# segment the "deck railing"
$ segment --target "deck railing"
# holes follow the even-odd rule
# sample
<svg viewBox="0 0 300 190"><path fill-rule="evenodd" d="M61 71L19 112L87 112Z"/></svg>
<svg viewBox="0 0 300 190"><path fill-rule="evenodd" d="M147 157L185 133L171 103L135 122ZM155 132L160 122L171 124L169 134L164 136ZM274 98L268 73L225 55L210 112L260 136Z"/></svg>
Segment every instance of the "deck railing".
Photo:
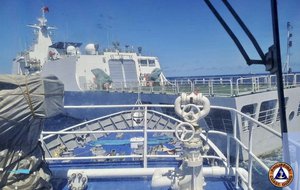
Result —
<svg viewBox="0 0 300 190"><path fill-rule="evenodd" d="M253 161L256 161L265 171L269 170L268 166L254 154L252 149L253 145L252 138L253 140L253 125L258 126L271 133L280 140L281 135L276 131L265 124L255 120L250 116L243 113L233 108L230 108L218 106L211 106L211 108L230 111L233 116L233 133L230 134L219 131L210 130L201 134L201 138L215 151L216 155L204 155L203 158L208 159L216 159L223 162L224 166L229 168L231 166L236 168L236 172L235 176L236 185L238 188L238 178L242 179L249 189L252 189L252 179ZM129 108L134 109L138 108L142 110L144 115L143 126L141 129L130 129L104 130L87 131L80 129L80 126L85 126L89 124L89 122L94 122L96 119L72 126L60 131L43 131L41 135L41 139L43 147L47 146L44 141L56 135L63 135L72 134L76 135L85 134L130 133L138 133L143 138L142 142L143 150L141 154L120 155L90 156L82 156L78 157L74 156L45 157L47 161L61 161L80 160L119 159L138 159L143 161L143 167L147 169L149 159L166 158L174 158L179 159L181 154L169 155L164 155L148 154L148 139L149 133L161 133L168 134L173 137L176 129L160 129L148 128L148 123L149 121L148 114L159 114L178 123L182 122L175 118L148 108L159 107L167 107L171 108L175 105L149 105L104 105L82 106L67 106L64 108L105 108ZM207 136L209 134L218 134L227 137L226 157ZM247 180L239 171L239 163L240 149L245 150L248 154L248 170L249 174ZM238 134L243 130L241 126L239 129L238 120L239 116L243 122L248 122L248 147L239 139ZM235 163L233 164L230 159L231 155L231 149L232 147L230 139L235 143ZM115 114L112 114L107 117L113 117ZM125 112L120 112L116 114L122 114ZM100 118L105 118L105 116Z"/></svg>
<svg viewBox="0 0 300 190"><path fill-rule="evenodd" d="M129 82L114 82L109 86L101 87L101 89L97 89L96 85L91 83L89 84L82 84L82 90L100 90L116 92L135 92L152 93L175 94L179 94L183 92L189 93L190 92L199 91L203 94L207 96L236 96L266 91L275 90L277 87L276 75L263 75L261 76L246 77L234 78L235 77L227 78L215 78L191 79L173 80L167 81L163 83ZM284 74L283 78L284 82L284 88L290 88L300 86L300 72L295 74Z"/></svg>

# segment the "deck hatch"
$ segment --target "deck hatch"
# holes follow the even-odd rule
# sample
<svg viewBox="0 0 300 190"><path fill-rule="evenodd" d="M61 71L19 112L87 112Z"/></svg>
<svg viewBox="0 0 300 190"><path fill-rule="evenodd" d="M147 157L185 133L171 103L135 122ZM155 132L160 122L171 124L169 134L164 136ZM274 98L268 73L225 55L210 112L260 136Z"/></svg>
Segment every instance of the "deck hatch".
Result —
<svg viewBox="0 0 300 190"><path fill-rule="evenodd" d="M115 59L110 59L109 62L110 75L113 82L114 87L117 88L126 87L130 87L137 86L138 84L137 73L135 63L133 60Z"/></svg>
<svg viewBox="0 0 300 190"><path fill-rule="evenodd" d="M121 62L122 61L116 60L112 60L114 59L110 60L109 59L109 64L110 76L113 82L113 85L116 87L122 87L122 83L124 82L122 69Z"/></svg>
<svg viewBox="0 0 300 190"><path fill-rule="evenodd" d="M136 84L137 86L138 81L137 77L137 73L135 63L133 60L124 60L123 63L124 67L124 71L127 84L127 86L131 86L128 84Z"/></svg>

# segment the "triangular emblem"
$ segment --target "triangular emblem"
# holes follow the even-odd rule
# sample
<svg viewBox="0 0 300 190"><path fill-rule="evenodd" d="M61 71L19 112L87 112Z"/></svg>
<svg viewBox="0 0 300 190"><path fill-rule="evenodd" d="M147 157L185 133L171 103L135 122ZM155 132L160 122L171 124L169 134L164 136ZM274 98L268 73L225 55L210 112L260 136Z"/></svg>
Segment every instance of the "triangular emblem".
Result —
<svg viewBox="0 0 300 190"><path fill-rule="evenodd" d="M284 171L282 167L281 166L277 173L275 177L275 179L279 180L283 180L288 179L288 178Z"/></svg>

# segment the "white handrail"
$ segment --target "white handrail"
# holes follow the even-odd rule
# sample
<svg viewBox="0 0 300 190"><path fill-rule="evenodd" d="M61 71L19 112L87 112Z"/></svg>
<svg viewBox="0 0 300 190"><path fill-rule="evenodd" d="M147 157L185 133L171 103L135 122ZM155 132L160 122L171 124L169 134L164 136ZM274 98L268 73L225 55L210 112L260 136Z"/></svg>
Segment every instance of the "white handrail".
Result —
<svg viewBox="0 0 300 190"><path fill-rule="evenodd" d="M41 135L42 144L46 146L43 141L54 135L61 134L61 135L72 134L90 134L113 133L143 133L143 152L141 155L133 154L129 155L101 156L73 157L75 156L66 157L46 158L47 161L79 160L115 159L136 158L144 159L143 160L144 169L148 167L148 158L180 158L180 155L158 155L148 154L147 147L148 141L147 134L156 132L161 133L174 133L176 129L148 129L147 124L147 114L151 112L163 116L179 123L182 121L154 110L147 110L151 107L166 107L171 108L175 105L144 104L146 105L109 105L65 106L65 108L134 108L138 107L143 109L144 115L144 129L126 129L122 130L88 131L87 130L83 131L80 130L76 131L72 131L77 127L84 126L84 125L121 114L132 112L132 110L127 111L123 111L98 118L75 125L61 131L43 131ZM238 115L243 117L243 120L247 119L249 121L256 124L271 133L280 138L281 134L268 126L233 108L218 106L211 106L212 109L220 109L229 111L234 114L233 125L233 135L218 131L211 130L206 132L227 136L227 155L225 156L216 146L216 145L206 138L204 131L201 136L217 154L217 156L211 155L204 155L203 158L210 159L217 159L223 162L225 167L230 167L230 139L233 139L236 144L236 161L235 165L236 173L236 183L238 183L238 176L247 184L249 189L253 188L251 185L252 179L251 175L253 158L264 170L268 171L269 168L252 152L252 136L253 134L252 125L250 126L249 135L250 135L249 142L249 148L239 140L237 136L238 127L237 123ZM248 152L250 176L247 177L247 179L238 172L239 164L239 157L240 147ZM47 134L49 136L42 137Z"/></svg>
<svg viewBox="0 0 300 190"><path fill-rule="evenodd" d="M174 108L174 105L170 105L154 104L145 104L143 105L90 105L72 106L65 106L63 107L67 109L72 108L77 108L81 109L88 108L130 108L147 107L147 108L151 107L155 108L156 107L170 108ZM268 126L254 119L246 114L243 113L233 108L226 107L220 106L211 106L211 108L216 109L221 109L230 111L242 116L252 122L262 127L275 135L279 137L281 137L281 134ZM97 119L93 119L93 121L98 120L100 119L98 117ZM105 117L100 117L102 118L109 117L107 116L103 116ZM71 127L67 128L69 129L73 128ZM85 124L90 122L88 121L89 122L85 122ZM110 114L113 115L117 115L115 114ZM117 113L121 113L123 112L119 112Z"/></svg>

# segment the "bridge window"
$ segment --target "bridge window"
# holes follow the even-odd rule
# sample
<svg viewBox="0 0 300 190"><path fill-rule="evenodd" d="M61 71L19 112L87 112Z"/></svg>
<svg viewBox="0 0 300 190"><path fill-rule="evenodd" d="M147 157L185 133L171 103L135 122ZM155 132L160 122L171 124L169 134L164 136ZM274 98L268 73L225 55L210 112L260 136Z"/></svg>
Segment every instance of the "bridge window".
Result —
<svg viewBox="0 0 300 190"><path fill-rule="evenodd" d="M277 100L270 100L268 101L262 102L260 109L259 118L258 116L258 121L265 124L269 124L274 122L274 118L276 113L277 113L277 107L276 109Z"/></svg>
<svg viewBox="0 0 300 190"><path fill-rule="evenodd" d="M231 114L229 111L225 110L223 110L211 109L210 113L204 118L209 128L213 130L221 131L232 134L233 130L232 120L231 118Z"/></svg>
<svg viewBox="0 0 300 190"><path fill-rule="evenodd" d="M149 61L149 65L150 67L154 67L155 65L155 60L147 60Z"/></svg>
<svg viewBox="0 0 300 190"><path fill-rule="evenodd" d="M246 105L242 107L241 112L253 118L255 118L256 112L255 114L255 110L257 106L257 104L248 104L250 105ZM242 117L242 125L243 131L248 131L249 129L249 120L244 117Z"/></svg>
<svg viewBox="0 0 300 190"><path fill-rule="evenodd" d="M143 66L147 66L148 63L146 59L141 59L140 61L140 65Z"/></svg>

